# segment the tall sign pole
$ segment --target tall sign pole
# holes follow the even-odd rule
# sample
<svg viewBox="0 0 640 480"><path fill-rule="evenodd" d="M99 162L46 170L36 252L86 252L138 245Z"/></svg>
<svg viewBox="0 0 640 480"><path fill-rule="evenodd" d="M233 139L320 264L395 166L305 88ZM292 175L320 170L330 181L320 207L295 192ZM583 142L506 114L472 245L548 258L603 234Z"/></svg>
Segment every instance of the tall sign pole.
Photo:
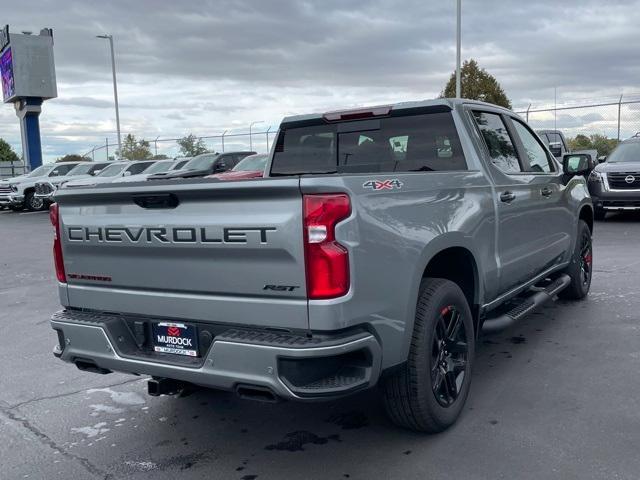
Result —
<svg viewBox="0 0 640 480"><path fill-rule="evenodd" d="M2 83L2 98L5 103L12 103L20 121L23 159L31 171L42 164L42 153L39 118L44 100L55 98L57 93L53 52L53 31L48 28L42 29L38 35L32 35L26 32L22 34L9 33L9 26L0 29L0 72Z"/></svg>
<svg viewBox="0 0 640 480"><path fill-rule="evenodd" d="M111 59L112 70L113 84L115 107L117 132L118 148L119 152L122 152L121 135L120 123L118 98L117 83L115 61L114 47L113 40L113 36L105 34L106 35L98 35L95 37L100 38L107 39L109 40Z"/></svg>
<svg viewBox="0 0 640 480"><path fill-rule="evenodd" d="M461 0L457 0L457 18L456 41L456 98L461 98Z"/></svg>

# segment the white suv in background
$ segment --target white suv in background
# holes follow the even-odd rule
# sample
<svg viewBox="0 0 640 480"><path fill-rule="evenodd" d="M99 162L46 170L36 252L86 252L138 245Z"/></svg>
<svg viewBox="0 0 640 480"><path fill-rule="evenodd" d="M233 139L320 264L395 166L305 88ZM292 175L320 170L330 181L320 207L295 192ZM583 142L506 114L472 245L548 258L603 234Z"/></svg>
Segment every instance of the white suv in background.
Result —
<svg viewBox="0 0 640 480"><path fill-rule="evenodd" d="M37 168L25 176L18 177L5 182L0 183L0 205L9 207L13 210L22 210L24 207L30 211L37 211L45 209L47 205L43 198L40 198L35 195L35 186L37 182L44 180L48 180L58 177L64 176L81 162L61 162L59 163L46 164Z"/></svg>
<svg viewBox="0 0 640 480"><path fill-rule="evenodd" d="M66 175L43 179L35 183L35 196L44 200L46 204L51 204L51 199L55 192L64 184L72 180L78 180L90 178L98 174L111 163L106 161L100 162L86 161L79 164L67 173Z"/></svg>

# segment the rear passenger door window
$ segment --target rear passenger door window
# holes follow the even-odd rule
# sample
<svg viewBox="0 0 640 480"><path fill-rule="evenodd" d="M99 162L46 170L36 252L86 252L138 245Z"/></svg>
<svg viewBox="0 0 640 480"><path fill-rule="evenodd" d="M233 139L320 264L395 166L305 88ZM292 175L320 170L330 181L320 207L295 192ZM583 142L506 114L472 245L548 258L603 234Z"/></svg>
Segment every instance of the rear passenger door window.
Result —
<svg viewBox="0 0 640 480"><path fill-rule="evenodd" d="M524 171L536 173L551 173L555 171L545 149L525 125L513 117L512 122L516 131L528 160L528 165Z"/></svg>
<svg viewBox="0 0 640 480"><path fill-rule="evenodd" d="M474 111L473 115L487 147L492 164L501 170L506 173L518 173L522 172L522 168L518 156L516 148L510 136L502 117L498 114L478 111Z"/></svg>

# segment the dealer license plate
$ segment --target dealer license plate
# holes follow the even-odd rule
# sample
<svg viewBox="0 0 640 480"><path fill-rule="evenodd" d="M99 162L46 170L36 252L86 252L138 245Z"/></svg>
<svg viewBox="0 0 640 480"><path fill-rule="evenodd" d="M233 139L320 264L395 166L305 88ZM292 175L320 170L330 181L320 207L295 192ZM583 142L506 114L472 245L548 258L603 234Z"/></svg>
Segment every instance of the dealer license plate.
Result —
<svg viewBox="0 0 640 480"><path fill-rule="evenodd" d="M153 339L154 351L157 352L196 357L198 356L198 351L196 326L182 323L166 322L153 323Z"/></svg>

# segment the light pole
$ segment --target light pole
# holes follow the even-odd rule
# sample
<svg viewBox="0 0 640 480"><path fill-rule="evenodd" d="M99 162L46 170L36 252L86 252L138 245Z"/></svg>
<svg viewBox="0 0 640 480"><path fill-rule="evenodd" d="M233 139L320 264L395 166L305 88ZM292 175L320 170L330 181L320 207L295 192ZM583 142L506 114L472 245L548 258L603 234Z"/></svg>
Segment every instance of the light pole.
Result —
<svg viewBox="0 0 640 480"><path fill-rule="evenodd" d="M461 0L457 0L457 18L456 41L456 98L461 98Z"/></svg>
<svg viewBox="0 0 640 480"><path fill-rule="evenodd" d="M119 109L117 88L117 84L115 62L114 48L113 43L113 39L112 35L103 34L105 35L96 35L97 38L107 39L109 40L111 57L113 84L115 105L116 117L117 130L118 148L120 155L122 151L121 140L121 134L119 113Z"/></svg>
<svg viewBox="0 0 640 480"><path fill-rule="evenodd" d="M250 150L253 151L252 144L252 129L253 125L260 123L262 123L265 121L255 121L251 123L249 127L250 145Z"/></svg>

